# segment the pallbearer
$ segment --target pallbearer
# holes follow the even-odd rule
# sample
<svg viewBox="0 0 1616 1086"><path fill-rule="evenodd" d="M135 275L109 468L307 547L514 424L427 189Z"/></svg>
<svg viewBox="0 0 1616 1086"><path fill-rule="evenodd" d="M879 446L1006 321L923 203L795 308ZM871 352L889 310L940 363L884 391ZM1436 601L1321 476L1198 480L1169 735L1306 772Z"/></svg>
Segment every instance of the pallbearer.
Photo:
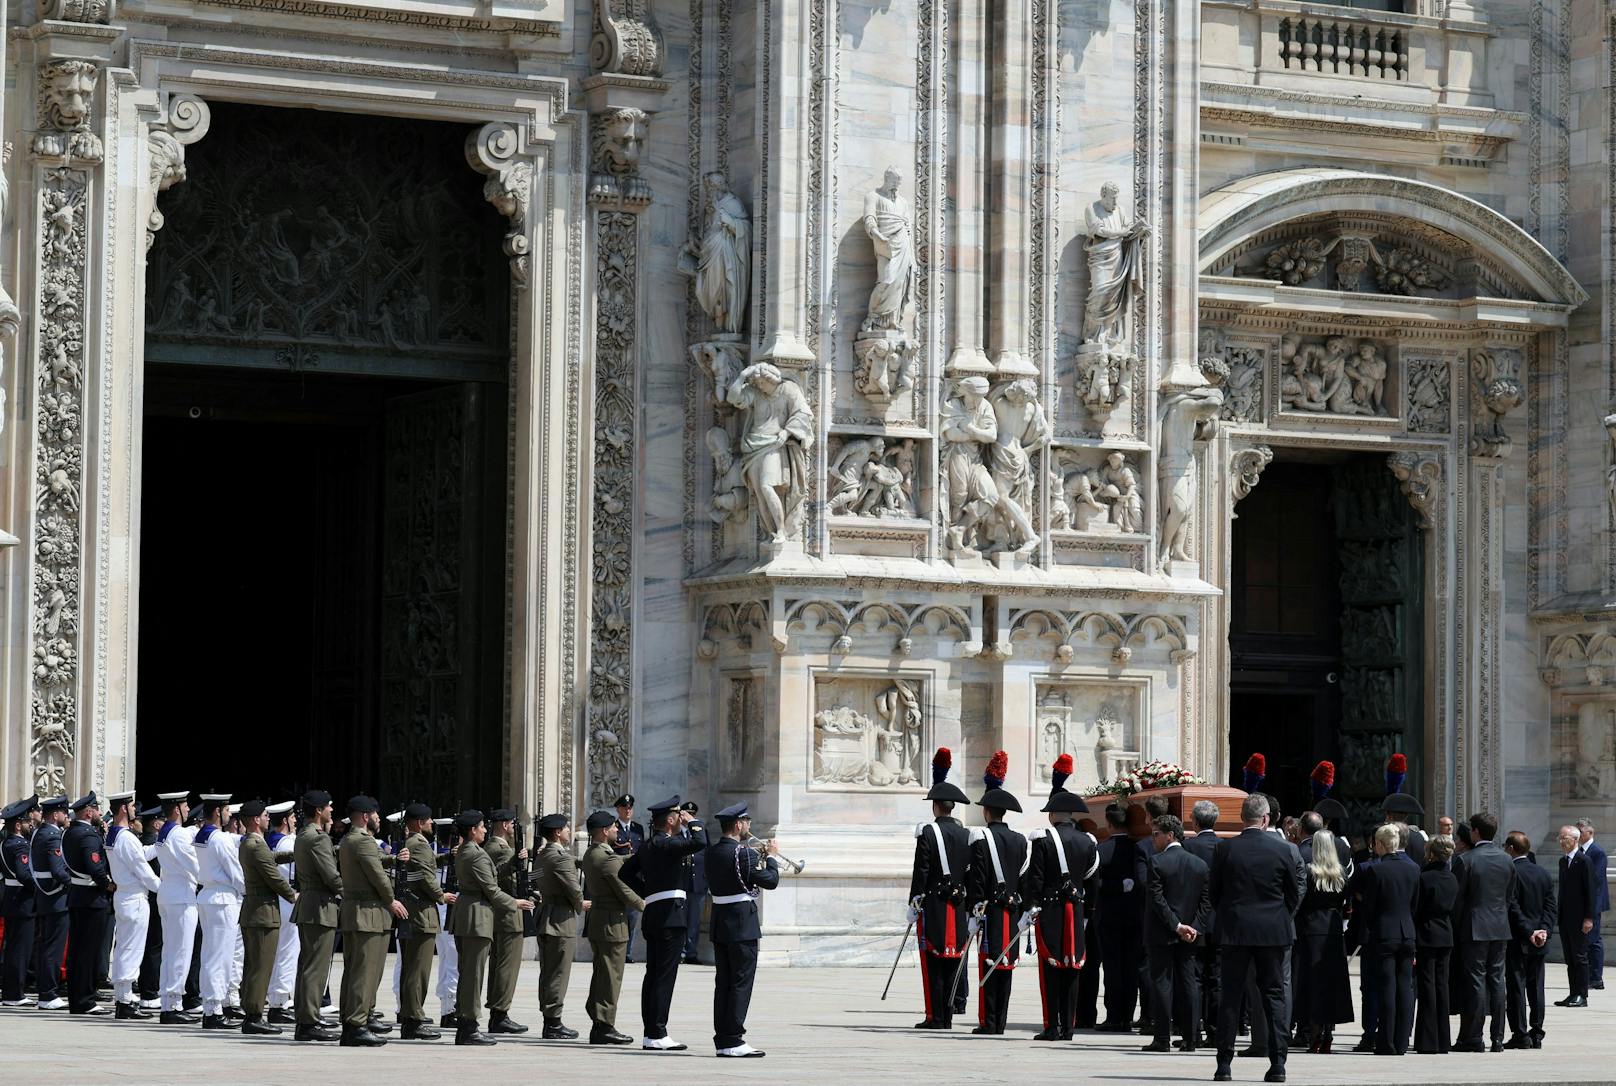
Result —
<svg viewBox="0 0 1616 1086"><path fill-rule="evenodd" d="M293 921L294 903L279 897L280 926L268 993L268 1022L277 1025L293 1025L296 1020L292 1008L299 951L298 925ZM295 840L292 835L294 801L288 800L264 807L269 825L263 838L288 884L297 889L295 862Z"/></svg>
<svg viewBox="0 0 1616 1086"><path fill-rule="evenodd" d="M148 895L160 889L160 881L148 862L146 849L130 826L134 791L108 795L113 824L107 832L106 843L111 878L116 888L113 897L114 925L114 944L110 975L113 983L117 1019L148 1019L152 1016L142 1009L134 989L146 952L150 910Z"/></svg>
<svg viewBox="0 0 1616 1086"><path fill-rule="evenodd" d="M712 900L711 937L715 957L714 1042L718 1057L762 1057L766 1053L745 1043L745 1023L755 976L761 932L757 901L762 892L778 887L778 849L772 838L761 853L740 843L750 836L750 816L745 802L717 812L723 836L705 851L704 869Z"/></svg>
<svg viewBox="0 0 1616 1086"><path fill-rule="evenodd" d="M964 793L946 779L951 766L951 751L945 747L938 748L932 763L933 785L925 797L931 802L934 821L916 825L917 840L910 892L909 920L917 923L926 1017L915 1028L947 1030L952 1027L952 1015L964 1011L964 972L960 970L960 988L954 989L953 980L968 937L966 886L969 864L970 842L966 828L953 815L954 805L970 803Z"/></svg>
<svg viewBox="0 0 1616 1086"><path fill-rule="evenodd" d="M1098 848L1093 838L1073 824L1073 816L1089 811L1083 800L1063 788L1067 773L1057 768L1053 774L1053 788L1043 809L1051 825L1032 834L1030 861L1022 888L1024 903L1037 914L1023 918L1036 923L1036 940L1045 1029L1034 1037L1038 1040L1068 1040L1072 1038L1079 972L1084 967L1086 951L1082 927L1084 884L1098 869ZM1056 767L1070 764L1070 757L1063 754Z"/></svg>
<svg viewBox="0 0 1616 1086"><path fill-rule="evenodd" d="M1005 811L1022 812L1018 799L1003 788L1008 764L1007 751L997 751L984 772L985 793L980 800L987 824L983 830L972 830L967 884L972 926L981 929L978 957L978 989L979 1023L972 1033L1001 1035L1005 1030L1014 969L1019 953L1020 880L1031 859L1027 839L1004 823Z"/></svg>
<svg viewBox="0 0 1616 1086"><path fill-rule="evenodd" d="M257 799L243 803L238 813L244 831L238 848L243 883L240 919L244 950L241 997L244 1016L242 1032L248 1035L278 1035L282 1028L266 1021L267 996L275 963L282 920L279 902L295 903L296 895L281 869L263 835L267 822L265 803Z"/></svg>

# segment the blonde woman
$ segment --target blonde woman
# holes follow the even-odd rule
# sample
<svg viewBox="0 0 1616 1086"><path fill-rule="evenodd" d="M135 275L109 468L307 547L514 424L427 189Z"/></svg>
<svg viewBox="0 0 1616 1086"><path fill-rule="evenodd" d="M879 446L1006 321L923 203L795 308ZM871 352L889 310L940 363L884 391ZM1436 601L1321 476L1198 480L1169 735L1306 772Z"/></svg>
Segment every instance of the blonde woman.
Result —
<svg viewBox="0 0 1616 1086"><path fill-rule="evenodd" d="M1295 951L1295 1022L1310 1035L1309 1052L1330 1053L1335 1025L1354 1020L1342 921L1346 900L1347 874L1339 859L1335 835L1327 830L1318 830L1311 838L1312 861L1307 867L1307 889L1296 918L1297 940Z"/></svg>

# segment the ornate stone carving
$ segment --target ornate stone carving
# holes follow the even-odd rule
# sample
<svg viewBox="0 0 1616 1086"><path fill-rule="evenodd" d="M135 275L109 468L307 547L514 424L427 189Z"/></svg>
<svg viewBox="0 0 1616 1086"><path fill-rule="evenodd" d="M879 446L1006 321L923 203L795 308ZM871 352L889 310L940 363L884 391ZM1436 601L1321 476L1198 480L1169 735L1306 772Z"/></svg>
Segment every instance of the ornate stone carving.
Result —
<svg viewBox="0 0 1616 1086"><path fill-rule="evenodd" d="M858 362L854 375L855 385L859 392L874 402L887 403L897 394L914 390L918 376L918 342L902 335L864 335L855 340L854 349Z"/></svg>
<svg viewBox="0 0 1616 1086"><path fill-rule="evenodd" d="M1119 187L1112 181L1102 185L1100 198L1085 210L1086 248L1089 277L1088 294L1085 309L1085 342L1101 344L1109 349L1124 348L1131 342L1131 318L1133 302L1143 287L1144 255L1142 247L1152 227L1119 204Z"/></svg>
<svg viewBox="0 0 1616 1086"><path fill-rule="evenodd" d="M916 256L911 229L909 205L899 193L902 175L894 166L885 171L883 186L866 195L863 209L862 226L872 243L877 261L876 283L871 293L866 317L861 327L861 333L901 331L911 296Z"/></svg>
<svg viewBox="0 0 1616 1086"><path fill-rule="evenodd" d="M1471 360L1473 427L1469 451L1478 456L1503 457L1509 454L1513 443L1502 427L1503 417L1523 402L1525 397L1524 387L1520 379L1521 352L1513 347L1472 351Z"/></svg>
<svg viewBox="0 0 1616 1086"><path fill-rule="evenodd" d="M831 458L826 512L830 515L915 518L918 514L914 494L914 475L916 464L915 440L907 439L888 448L882 437L873 436L847 439Z"/></svg>
<svg viewBox="0 0 1616 1086"><path fill-rule="evenodd" d="M1197 489L1195 446L1214 437L1223 401L1222 393L1213 387L1198 386L1171 391L1164 399L1161 418L1161 445L1159 459L1160 493L1162 505L1159 560L1164 567L1172 561L1194 561L1189 552L1191 524Z"/></svg>
<svg viewBox="0 0 1616 1086"><path fill-rule="evenodd" d="M40 65L38 73L38 104L39 128L33 136L31 148L34 155L49 162L63 164L100 162L103 156L102 141L92 130L93 99L100 72L96 64L88 60L73 59L53 61Z"/></svg>
<svg viewBox="0 0 1616 1086"><path fill-rule="evenodd" d="M1450 428L1451 383L1449 361L1444 358L1414 358L1407 361L1407 387L1406 418L1409 431L1423 433L1448 433Z"/></svg>
<svg viewBox="0 0 1616 1086"><path fill-rule="evenodd" d="M74 22L102 24L108 23L113 16L115 0L47 0L43 5L43 17L47 19Z"/></svg>
<svg viewBox="0 0 1616 1086"><path fill-rule="evenodd" d="M510 261L512 278L517 286L525 288L529 281L529 255L528 220L533 180L532 159L521 152L521 136L516 126L502 122L489 124L468 136L466 147L467 160L472 167L485 175L484 196L498 212L509 220L510 227L504 243L504 250Z"/></svg>
<svg viewBox="0 0 1616 1086"><path fill-rule="evenodd" d="M1126 351L1095 344L1084 344L1077 349L1075 364L1077 390L1086 410L1103 432L1110 432L1112 419L1117 410L1129 397L1134 357Z"/></svg>
<svg viewBox="0 0 1616 1086"><path fill-rule="evenodd" d="M636 76L653 77L662 74L664 47L661 32L654 17L653 0L595 0L593 30L590 46L590 62L592 70Z"/></svg>
<svg viewBox="0 0 1616 1086"><path fill-rule="evenodd" d="M1374 253L1373 243L1368 237L1354 236L1343 236L1331 248L1339 248L1335 272L1337 290L1355 292L1360 289L1362 275L1369 265Z"/></svg>
<svg viewBox="0 0 1616 1086"><path fill-rule="evenodd" d="M1133 689L1099 684L1060 684L1040 686L1037 710L1036 750L1034 764L1036 780L1046 784L1051 780L1051 767L1061 752L1090 750L1092 759L1074 759L1073 781L1067 786L1080 790L1112 781L1139 764L1137 725L1137 694Z"/></svg>
<svg viewBox="0 0 1616 1086"><path fill-rule="evenodd" d="M1037 400L1037 383L1025 377L1000 386L989 403L987 380L972 375L957 382L955 398L947 401L940 435L944 445L940 501L950 549L964 556L986 551L1032 552L1039 540L1028 513L1034 491L1031 455L1047 447L1051 428Z"/></svg>
<svg viewBox="0 0 1616 1086"><path fill-rule="evenodd" d="M1610 443L1609 453L1612 461L1606 470L1607 498L1612 523L1616 523L1616 414L1606 415L1603 421Z"/></svg>
<svg viewBox="0 0 1616 1086"><path fill-rule="evenodd" d="M807 493L807 454L813 444L816 426L810 407L798 383L784 377L772 363L762 362L750 365L733 380L727 395L728 403L741 411L738 465L757 512L760 529L775 544L783 542L797 529L800 512Z"/></svg>
<svg viewBox="0 0 1616 1086"><path fill-rule="evenodd" d="M721 425L709 428L705 438L705 445L712 463L713 487L709 508L710 519L715 523L741 519L748 507L748 492L746 483L741 471L741 465L733 450L733 441L728 431Z"/></svg>
<svg viewBox="0 0 1616 1086"><path fill-rule="evenodd" d="M704 233L701 239L688 241L680 254L680 270L695 279L695 297L699 306L719 332L737 336L744 329L751 276L751 227L747 211L737 196L729 190L724 174L716 172L707 174L704 183L707 199Z"/></svg>
<svg viewBox="0 0 1616 1086"><path fill-rule="evenodd" d="M0 281L0 434L3 434L6 416L5 371L8 345L19 329L21 321L20 310ZM5 223L9 207L9 189L6 179L13 147L10 141L5 141L0 147L0 223ZM16 540L10 537L0 528L0 543L13 544Z"/></svg>
<svg viewBox="0 0 1616 1086"><path fill-rule="evenodd" d="M1221 416L1224 420L1237 423L1248 423L1260 421L1267 351L1256 347L1236 347L1228 350L1223 358L1228 371L1220 386L1225 397Z"/></svg>
<svg viewBox="0 0 1616 1086"><path fill-rule="evenodd" d="M1389 365L1380 347L1371 340L1354 340L1341 336L1328 337L1322 342L1305 342L1300 333L1286 333L1281 339L1281 369L1280 399L1283 409L1300 412L1389 417L1386 405Z"/></svg>
<svg viewBox="0 0 1616 1086"><path fill-rule="evenodd" d="M1064 496L1063 506L1069 510L1069 527L1082 531L1104 531L1124 533L1141 533L1145 531L1143 496L1138 480L1137 466L1120 451L1112 450L1098 466L1090 470L1081 469L1065 472L1060 480L1059 492ZM1094 521L1095 515L1103 518L1097 525Z"/></svg>
<svg viewBox="0 0 1616 1086"><path fill-rule="evenodd" d="M762 786L765 752L764 679L760 676L729 677L725 716L725 741L722 747L720 779L727 790L751 790Z"/></svg>
<svg viewBox="0 0 1616 1086"><path fill-rule="evenodd" d="M895 678L873 697L874 717L846 702L815 713L813 784L867 788L910 787L920 783L924 730L924 715L920 698L920 682ZM864 683L850 691L821 683L820 696L832 692L857 695L872 688L873 684Z"/></svg>
<svg viewBox="0 0 1616 1086"><path fill-rule="evenodd" d="M650 114L636 107L616 107L594 115L591 126L591 174L589 202L599 205L620 205L632 208L645 207L651 200L651 187L639 176L639 167L648 137Z"/></svg>
<svg viewBox="0 0 1616 1086"><path fill-rule="evenodd" d="M748 353L746 346L735 340L710 340L692 344L688 350L696 367L710 382L715 413L721 416L729 413L730 409L726 397L730 384L745 366Z"/></svg>
<svg viewBox="0 0 1616 1086"><path fill-rule="evenodd" d="M1261 474L1274 458L1273 450L1266 444L1235 449L1230 458L1230 519L1235 519L1234 506L1256 486Z"/></svg>
<svg viewBox="0 0 1616 1086"><path fill-rule="evenodd" d="M1421 528L1430 528L1435 522L1437 507L1441 497L1442 465L1440 458L1436 454L1401 451L1388 456L1388 465L1401 484L1402 490L1421 517Z"/></svg>
<svg viewBox="0 0 1616 1086"><path fill-rule="evenodd" d="M1421 290L1445 288L1450 279L1445 271L1413 250L1405 248L1396 248L1383 255L1371 245L1371 253L1375 256L1374 271L1376 281L1382 292L1390 294L1412 295Z"/></svg>
<svg viewBox="0 0 1616 1086"><path fill-rule="evenodd" d="M207 133L210 122L210 112L205 102L190 95L177 95L170 101L167 123L149 127L147 136L148 158L148 179L147 198L150 204L146 227L146 248L150 249L165 220L157 205L159 193L186 179L185 148L201 139Z"/></svg>
<svg viewBox="0 0 1616 1086"><path fill-rule="evenodd" d="M1328 250L1321 239L1313 236L1307 236L1283 243L1270 250L1257 274L1264 278L1276 279L1290 286L1298 286L1315 278L1324 271Z"/></svg>

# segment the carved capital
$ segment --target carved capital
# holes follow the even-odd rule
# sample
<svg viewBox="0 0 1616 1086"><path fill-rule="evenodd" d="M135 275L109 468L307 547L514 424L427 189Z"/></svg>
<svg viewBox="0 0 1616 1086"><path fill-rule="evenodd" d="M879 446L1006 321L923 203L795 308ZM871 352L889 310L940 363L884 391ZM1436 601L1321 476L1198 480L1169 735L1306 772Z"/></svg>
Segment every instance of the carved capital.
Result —
<svg viewBox="0 0 1616 1086"><path fill-rule="evenodd" d="M619 207L636 213L651 202L650 186L640 177L639 167L646 145L651 114L637 107L625 106L605 109L591 116L591 175L588 199L594 205Z"/></svg>
<svg viewBox="0 0 1616 1086"><path fill-rule="evenodd" d="M92 129L94 100L100 70L94 62L82 59L53 60L40 65L38 71L38 130L31 141L31 152L47 166L99 164L103 157L103 144Z"/></svg>
<svg viewBox="0 0 1616 1086"><path fill-rule="evenodd" d="M1518 348L1500 347L1473 351L1471 355L1472 405L1473 428L1469 447L1472 455L1500 458L1509 455L1513 442L1502 428L1503 417L1524 402L1525 392L1520 376L1522 353Z"/></svg>
<svg viewBox="0 0 1616 1086"><path fill-rule="evenodd" d="M44 19L72 22L100 24L108 24L112 18L115 10L115 0L47 0L42 6L42 14Z"/></svg>
<svg viewBox="0 0 1616 1086"><path fill-rule="evenodd" d="M642 76L659 76L662 71L665 50L662 35L654 17L652 0L595 0L593 32L590 47L590 64L593 71Z"/></svg>
<svg viewBox="0 0 1616 1086"><path fill-rule="evenodd" d="M1442 466L1440 458L1433 454L1405 452L1392 453L1388 458L1388 465L1401 484L1402 490L1421 517L1421 528L1429 528L1435 523L1442 490Z"/></svg>
<svg viewBox="0 0 1616 1086"><path fill-rule="evenodd" d="M1230 519L1235 519L1234 506L1255 487L1263 470L1273 461L1274 453L1270 447L1262 445L1236 449L1230 456L1231 491L1230 496Z"/></svg>
<svg viewBox="0 0 1616 1086"><path fill-rule="evenodd" d="M157 232L164 225L164 218L157 206L157 195L185 179L185 148L207 134L211 118L209 108L202 100L190 95L178 95L170 100L167 121L149 127L147 137L148 159L148 197L150 204L146 229L146 245L149 251Z"/></svg>
<svg viewBox="0 0 1616 1086"><path fill-rule="evenodd" d="M486 177L483 196L511 223L502 247L510 260L513 279L519 287L527 287L529 280L529 254L528 221L533 181L533 164L517 127L509 123L498 122L487 125L468 136L466 147L467 162Z"/></svg>

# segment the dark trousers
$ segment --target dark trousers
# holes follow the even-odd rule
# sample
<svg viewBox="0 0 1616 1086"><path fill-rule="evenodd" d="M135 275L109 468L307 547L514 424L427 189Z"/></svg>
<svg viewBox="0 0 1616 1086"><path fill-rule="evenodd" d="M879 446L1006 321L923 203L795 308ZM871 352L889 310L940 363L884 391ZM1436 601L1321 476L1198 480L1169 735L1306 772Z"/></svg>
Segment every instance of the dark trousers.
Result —
<svg viewBox="0 0 1616 1086"><path fill-rule="evenodd" d="M1143 953L1142 934L1137 925L1123 924L1108 932L1102 924L1100 947L1104 972L1104 998L1107 1023L1131 1026L1139 992L1141 959Z"/></svg>
<svg viewBox="0 0 1616 1086"><path fill-rule="evenodd" d="M1251 1048L1259 1055L1268 1055L1272 1052L1267 1041L1271 1027L1288 1041L1291 1021L1292 990L1289 982L1292 975L1293 943L1280 947L1281 959L1281 1015L1277 1022L1270 1023L1268 1008L1262 992L1260 978L1254 965L1248 972L1244 989L1244 1001L1251 1028Z"/></svg>
<svg viewBox="0 0 1616 1086"><path fill-rule="evenodd" d="M754 940L737 943L713 943L716 970L714 1000L714 1043L717 1050L739 1047L744 1041L746 1018L752 993L758 956L758 942Z"/></svg>
<svg viewBox="0 0 1616 1086"><path fill-rule="evenodd" d="M1507 1004L1507 1016L1512 1036L1540 1039L1544 1036L1543 1025L1545 1018L1545 956L1541 953L1527 953L1518 942L1511 941L1506 954Z"/></svg>
<svg viewBox="0 0 1616 1086"><path fill-rule="evenodd" d="M108 963L101 960L105 930L110 918L109 909L90 907L74 907L69 909L68 961L68 988L69 1010L77 1014L96 1006L97 983L100 974L108 968Z"/></svg>
<svg viewBox="0 0 1616 1086"><path fill-rule="evenodd" d="M1014 973L1012 961L1008 961L989 975L988 968L993 959L978 955L978 994L979 1026L996 1034L1002 1034L1006 1028L1009 1003Z"/></svg>
<svg viewBox="0 0 1616 1086"><path fill-rule="evenodd" d="M183 1007L188 1010L200 1008L202 1004L200 988L201 938L201 926L198 922L193 942L192 957L185 985Z"/></svg>
<svg viewBox="0 0 1616 1086"><path fill-rule="evenodd" d="M1150 1014L1154 1027L1154 1040L1164 1045L1170 1038L1172 1023L1177 1022L1179 1035L1190 1045L1196 1045L1200 1038L1200 959L1197 946L1180 941L1169 945L1153 945L1148 948L1147 964L1150 981Z"/></svg>
<svg viewBox="0 0 1616 1086"><path fill-rule="evenodd" d="M142 963L135 986L140 1000L155 1000L160 997L161 975L162 928L155 894L149 894L148 901L150 914Z"/></svg>
<svg viewBox="0 0 1616 1086"><path fill-rule="evenodd" d="M67 911L42 913L36 916L35 937L35 972L39 1001L43 1003L59 997L61 968L68 936L69 920Z"/></svg>
<svg viewBox="0 0 1616 1086"><path fill-rule="evenodd" d="M1376 1038L1376 1052L1380 1054L1404 1054L1408 1047L1413 1025L1415 996L1413 977L1414 944L1410 941L1402 944L1381 944L1374 957L1375 979L1379 1004L1379 1020Z"/></svg>
<svg viewBox="0 0 1616 1086"><path fill-rule="evenodd" d="M646 968L641 995L641 1010L646 1039L660 1039L667 1036L666 1024L670 1015L675 985L686 933L683 927L644 932Z"/></svg>
<svg viewBox="0 0 1616 1086"><path fill-rule="evenodd" d="M1574 920L1569 923L1561 923L1560 934L1571 996L1588 996L1590 983L1590 972L1587 937L1580 929L1580 921Z"/></svg>
<svg viewBox="0 0 1616 1086"><path fill-rule="evenodd" d="M1089 959L1083 969L1078 972L1074 1018L1070 1025L1074 1028L1092 1028L1098 1022L1097 1009L1100 986L1100 964L1098 950L1098 936L1092 916L1085 922L1084 948Z"/></svg>
<svg viewBox="0 0 1616 1086"><path fill-rule="evenodd" d="M699 859L692 867L692 880L693 888L686 903L687 930L683 951L684 957L693 959L697 957L701 926L702 907L708 891L704 865Z"/></svg>
<svg viewBox="0 0 1616 1086"><path fill-rule="evenodd" d="M1413 1047L1420 1053L1435 1054L1448 1052L1451 1044L1450 1001L1449 985L1452 948L1419 947L1416 954L1417 1014Z"/></svg>
<svg viewBox="0 0 1616 1086"><path fill-rule="evenodd" d="M959 968L963 959L959 957L946 957L928 952L922 952L922 977L927 1018L951 1025L955 1008L965 1003L968 970ZM959 981L954 981L957 973Z"/></svg>
<svg viewBox="0 0 1616 1086"><path fill-rule="evenodd" d="M1249 971L1254 971L1258 997L1252 1008L1252 1045L1267 1053L1273 1068L1282 1069L1286 1061L1288 1040L1285 1009L1286 963L1289 946L1261 946L1223 945L1221 949L1220 981L1226 994L1221 1006L1217 1050L1217 1065L1226 1066L1231 1062L1238 1040L1241 1015L1241 999L1229 997L1243 990Z"/></svg>
<svg viewBox="0 0 1616 1086"><path fill-rule="evenodd" d="M1366 946L1360 950L1360 1021L1364 1041L1371 1041L1377 1036L1379 1023L1380 988L1375 978L1380 976L1374 948Z"/></svg>
<svg viewBox="0 0 1616 1086"><path fill-rule="evenodd" d="M1062 1037L1070 1037L1073 1030L1078 998L1079 975L1089 970L1068 969L1052 966L1045 961L1040 961L1039 972L1044 1024L1046 1030L1057 1030Z"/></svg>
<svg viewBox="0 0 1616 1086"><path fill-rule="evenodd" d="M1198 980L1201 992L1201 1021L1209 1043L1215 1044L1215 1035L1219 1021L1220 994L1218 949L1215 944L1208 945L1208 940L1203 936L1195 944L1199 961Z"/></svg>
<svg viewBox="0 0 1616 1086"><path fill-rule="evenodd" d="M1603 942L1601 930L1602 913L1595 912L1593 920L1593 928L1586 938L1590 983L1603 987L1603 969L1604 963Z"/></svg>
<svg viewBox="0 0 1616 1086"><path fill-rule="evenodd" d="M0 953L0 1000L17 1001L24 998L27 973L35 951L35 920L31 915L6 918L4 945Z"/></svg>
<svg viewBox="0 0 1616 1086"><path fill-rule="evenodd" d="M1484 1020L1491 1016L1490 1038L1493 1043L1501 1043L1504 1035L1506 1004L1505 964L1506 940L1468 941L1461 948L1466 987L1462 1008L1458 1044L1471 1045L1481 1043Z"/></svg>

